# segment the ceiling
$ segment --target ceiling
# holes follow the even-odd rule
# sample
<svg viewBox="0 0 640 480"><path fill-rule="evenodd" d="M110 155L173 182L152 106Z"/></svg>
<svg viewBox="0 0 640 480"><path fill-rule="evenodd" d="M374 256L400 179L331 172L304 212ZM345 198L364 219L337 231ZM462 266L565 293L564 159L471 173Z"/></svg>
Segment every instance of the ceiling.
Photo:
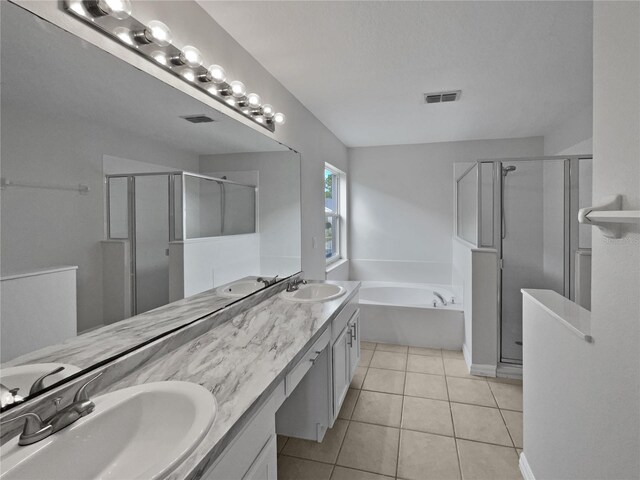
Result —
<svg viewBox="0 0 640 480"><path fill-rule="evenodd" d="M79 117L97 124L119 129L194 154L221 154L246 152L287 151L285 147L259 132L225 116L216 110L108 53L42 20L14 5L5 2L2 6L2 110L4 116L14 108L48 117L66 118ZM192 124L184 120L182 116L204 114L214 119L213 123Z"/></svg>
<svg viewBox="0 0 640 480"><path fill-rule="evenodd" d="M535 136L548 134L554 127L592 106L592 2L508 2L300 1L221 1L197 0L202 7L338 137L348 146L360 146ZM459 102L427 105L422 103L422 93L459 89L463 91Z"/></svg>

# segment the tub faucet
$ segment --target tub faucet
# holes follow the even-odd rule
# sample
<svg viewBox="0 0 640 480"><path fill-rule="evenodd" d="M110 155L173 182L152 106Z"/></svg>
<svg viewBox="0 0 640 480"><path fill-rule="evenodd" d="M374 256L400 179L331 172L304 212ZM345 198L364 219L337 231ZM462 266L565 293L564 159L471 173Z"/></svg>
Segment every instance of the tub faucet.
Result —
<svg viewBox="0 0 640 480"><path fill-rule="evenodd" d="M76 393L73 400L69 405L58 411L46 420L43 421L38 414L31 412L26 413L1 423L0 425L4 425L16 421L24 420L24 427L22 433L19 438L18 445L25 446L38 442L64 428L90 413L94 410L95 405L86 392L87 386L103 374L99 373L81 386ZM56 405L56 410L61 398L57 397L54 401Z"/></svg>
<svg viewBox="0 0 640 480"><path fill-rule="evenodd" d="M442 304L443 306L447 306L447 302L441 294L435 291L433 291L433 293Z"/></svg>

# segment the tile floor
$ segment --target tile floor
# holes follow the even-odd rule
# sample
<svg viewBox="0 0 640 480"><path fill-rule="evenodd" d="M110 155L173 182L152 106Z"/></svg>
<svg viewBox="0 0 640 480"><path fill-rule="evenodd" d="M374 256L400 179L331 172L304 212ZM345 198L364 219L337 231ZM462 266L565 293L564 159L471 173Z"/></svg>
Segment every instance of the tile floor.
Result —
<svg viewBox="0 0 640 480"><path fill-rule="evenodd" d="M461 352L362 342L361 360L335 426L328 431L322 443L283 437L278 437L278 480L381 480L385 479L420 480L427 479L501 480L520 479L518 456L522 447L522 387L520 381L480 377L469 375Z"/></svg>

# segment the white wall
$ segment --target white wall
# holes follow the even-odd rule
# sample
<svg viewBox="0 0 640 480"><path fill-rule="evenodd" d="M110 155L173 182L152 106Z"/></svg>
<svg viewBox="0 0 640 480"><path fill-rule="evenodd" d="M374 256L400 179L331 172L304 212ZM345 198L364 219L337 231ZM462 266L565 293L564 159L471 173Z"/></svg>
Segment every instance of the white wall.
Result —
<svg viewBox="0 0 640 480"><path fill-rule="evenodd" d="M39 112L20 109L5 109L3 104L2 139L2 176L11 180L68 185L87 184L91 190L85 196L75 192L12 187L2 190L2 275L59 265L77 265L77 290L78 332L102 324L102 251L101 242L104 238L103 154L178 168L197 170L199 157L173 149L170 145L130 135L126 132L80 118L48 117Z"/></svg>
<svg viewBox="0 0 640 480"><path fill-rule="evenodd" d="M561 155L572 155L591 154L593 150L593 103L590 101L580 109L580 111L552 128L551 132L544 136L544 155L548 156Z"/></svg>
<svg viewBox="0 0 640 480"><path fill-rule="evenodd" d="M54 23L164 81L237 119L243 123L268 135L300 152L302 156L302 257L303 269L308 278L325 279L325 262L323 245L324 231L323 205L324 201L323 182L324 161L328 161L343 171L348 171L346 147L282 85L268 72L221 27L193 1L156 1L132 0L133 15L144 23L157 18L168 24L174 35L175 43L180 46L190 44L198 46L207 60L224 66L229 78L242 80L250 90L258 92L261 96L287 115L287 123L278 129L275 135L268 134L264 129L234 112L132 52L128 49L117 44L61 10L58 0L15 0L23 7ZM312 247L312 240L315 236L316 249Z"/></svg>
<svg viewBox="0 0 640 480"><path fill-rule="evenodd" d="M591 328L594 343L582 352L576 351L568 341L545 345L546 351L539 354L559 360L544 373L550 379L543 388L549 388L554 401L547 406L549 412L561 410L567 413L564 425L553 424L553 415L539 416L549 420L542 425L532 425L528 415L527 366L525 362L524 395L524 452L535 478L631 479L640 477L640 298L640 228L626 227L621 239L606 239L597 229L593 229ZM640 122L640 2L594 2L594 111L593 135L594 203L607 195L623 194L623 209L640 210L640 143L638 139ZM563 388L553 389L557 378L564 379ZM538 318L532 315L529 322L534 323ZM562 356L561 351L576 354ZM624 95L611 95L622 91Z"/></svg>
<svg viewBox="0 0 640 480"><path fill-rule="evenodd" d="M355 148L349 149L349 186L351 223L349 232L350 252L350 277L359 280L383 280L412 282L451 283L452 240L454 232L454 196L453 165L457 162L467 162L485 158L519 157L543 155L543 137L532 137L520 139L484 140L427 144Z"/></svg>

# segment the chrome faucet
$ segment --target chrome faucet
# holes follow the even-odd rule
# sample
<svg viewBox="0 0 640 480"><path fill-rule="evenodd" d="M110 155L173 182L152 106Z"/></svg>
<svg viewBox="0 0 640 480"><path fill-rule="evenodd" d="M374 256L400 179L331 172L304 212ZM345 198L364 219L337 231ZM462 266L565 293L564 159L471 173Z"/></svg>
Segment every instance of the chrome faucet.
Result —
<svg viewBox="0 0 640 480"><path fill-rule="evenodd" d="M275 284L277 280L278 276L279 275L275 275L272 279L269 280L269 279L261 277L259 277L255 280L258 282L262 282L265 286L266 287L268 287Z"/></svg>
<svg viewBox="0 0 640 480"><path fill-rule="evenodd" d="M435 291L433 291L433 295L435 295L440 302L441 302L443 306L447 306L448 303L447 302L441 294Z"/></svg>
<svg viewBox="0 0 640 480"><path fill-rule="evenodd" d="M43 421L38 414L31 412L20 415L10 420L0 423L0 425L4 425L21 420L25 421L23 431L19 438L18 444L22 446L29 445L40 441L54 433L63 429L94 410L95 404L90 400L86 390L88 385L103 374L99 373L81 386L74 396L72 403L60 410L57 410L61 398L54 399L56 406L56 413L47 419Z"/></svg>
<svg viewBox="0 0 640 480"><path fill-rule="evenodd" d="M64 366L60 366L43 375L37 379L32 385L29 392L29 395L33 395L44 388L44 380L48 377L52 375L56 374L64 370L65 368Z"/></svg>
<svg viewBox="0 0 640 480"><path fill-rule="evenodd" d="M289 281L287 284L286 292L293 292L298 290L301 284L306 285L307 281L301 278L298 278L300 279Z"/></svg>

